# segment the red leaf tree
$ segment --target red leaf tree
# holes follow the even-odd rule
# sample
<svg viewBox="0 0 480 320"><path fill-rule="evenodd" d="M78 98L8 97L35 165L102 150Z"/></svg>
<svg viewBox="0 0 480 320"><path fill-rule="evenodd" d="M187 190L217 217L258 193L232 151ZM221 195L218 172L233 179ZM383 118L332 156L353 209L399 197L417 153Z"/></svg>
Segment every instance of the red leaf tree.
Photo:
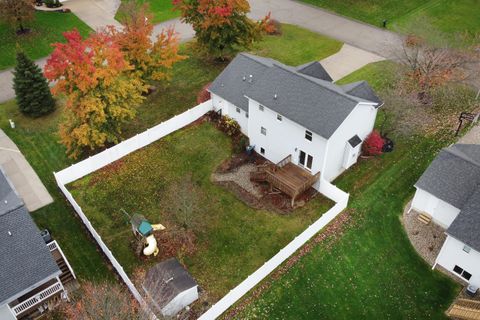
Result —
<svg viewBox="0 0 480 320"><path fill-rule="evenodd" d="M269 16L257 23L248 18L247 15L250 11L250 6L247 0L173 0L174 7L181 12L181 18L183 22L191 24L196 34L197 48L215 58L227 58L239 50L250 47L252 43L260 38L265 29L268 24Z"/></svg>
<svg viewBox="0 0 480 320"><path fill-rule="evenodd" d="M385 142L378 131L374 130L367 138L363 144L363 154L367 156L372 156L381 155L383 151L382 150Z"/></svg>

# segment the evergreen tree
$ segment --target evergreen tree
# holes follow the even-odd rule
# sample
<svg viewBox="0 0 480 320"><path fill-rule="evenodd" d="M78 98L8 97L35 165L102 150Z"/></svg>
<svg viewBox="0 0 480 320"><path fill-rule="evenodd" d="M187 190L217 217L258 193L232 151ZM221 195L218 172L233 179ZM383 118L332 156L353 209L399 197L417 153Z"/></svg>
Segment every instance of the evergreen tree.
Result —
<svg viewBox="0 0 480 320"><path fill-rule="evenodd" d="M15 91L17 103L21 112L29 116L36 117L44 115L53 111L55 107L55 102L51 94L50 89L41 69L21 51L17 55L17 63L14 72L14 83L13 87Z"/></svg>

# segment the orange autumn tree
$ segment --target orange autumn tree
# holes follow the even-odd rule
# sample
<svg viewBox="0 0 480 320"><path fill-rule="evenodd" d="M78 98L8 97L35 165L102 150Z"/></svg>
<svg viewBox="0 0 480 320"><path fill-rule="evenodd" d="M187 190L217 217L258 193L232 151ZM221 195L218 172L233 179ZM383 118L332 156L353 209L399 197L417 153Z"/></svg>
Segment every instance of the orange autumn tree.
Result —
<svg viewBox="0 0 480 320"><path fill-rule="evenodd" d="M260 39L263 33L269 25L270 15L269 15L259 22L253 21L246 16L250 11L250 6L247 0L173 0L174 8L180 11L182 21L186 23L191 24L196 33L197 47L200 51L204 51L214 58L224 59L243 49L248 48L256 41Z"/></svg>
<svg viewBox="0 0 480 320"><path fill-rule="evenodd" d="M142 93L147 89L139 78L128 76L132 68L125 59L120 47L114 42L112 37L105 33L94 33L86 39L82 39L78 31L74 31L63 33L67 43L57 43L53 45L55 48L45 67L45 75L51 82L55 81L55 85L52 90L55 95L64 95L66 99L66 104L64 120L60 125L59 132L61 141L67 148L69 156L75 158L85 151L103 147L107 144L117 143L120 139L122 125L135 117L135 107L143 101Z"/></svg>
<svg viewBox="0 0 480 320"><path fill-rule="evenodd" d="M152 42L153 35L152 15L149 13L148 4L140 4L134 1L129 1L122 6L121 19L124 27L121 31L113 27L109 27L108 32L113 38L124 54L125 58L134 68L134 72L144 81L157 80L169 80L171 77L171 71L175 63L187 58L179 54L179 40L177 35L172 27L161 31Z"/></svg>

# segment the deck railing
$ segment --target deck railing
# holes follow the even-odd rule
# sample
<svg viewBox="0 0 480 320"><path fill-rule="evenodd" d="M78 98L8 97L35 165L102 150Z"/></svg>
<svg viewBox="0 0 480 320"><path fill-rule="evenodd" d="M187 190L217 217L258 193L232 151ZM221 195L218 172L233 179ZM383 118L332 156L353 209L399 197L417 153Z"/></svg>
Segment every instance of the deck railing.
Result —
<svg viewBox="0 0 480 320"><path fill-rule="evenodd" d="M32 307L46 300L57 293L62 291L63 287L61 283L57 282L56 283L45 289L34 296L28 299L13 307L12 309L15 315L16 316L26 311Z"/></svg>
<svg viewBox="0 0 480 320"><path fill-rule="evenodd" d="M291 155L289 155L283 159L279 162L278 162L276 166L280 168L285 166L287 164L291 162Z"/></svg>
<svg viewBox="0 0 480 320"><path fill-rule="evenodd" d="M74 279L76 279L76 276L69 262L63 252L61 248L56 241L57 240L53 240L53 241L47 244L48 249L49 247L50 252L57 250L60 254L68 268Z"/></svg>

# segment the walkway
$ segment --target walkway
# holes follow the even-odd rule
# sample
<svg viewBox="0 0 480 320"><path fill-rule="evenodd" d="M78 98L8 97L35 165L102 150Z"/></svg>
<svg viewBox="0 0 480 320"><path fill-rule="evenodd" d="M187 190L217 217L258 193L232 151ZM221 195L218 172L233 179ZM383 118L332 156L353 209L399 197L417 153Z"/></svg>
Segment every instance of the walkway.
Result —
<svg viewBox="0 0 480 320"><path fill-rule="evenodd" d="M345 67L339 65L338 70L334 68L332 72L336 77L340 77L347 72L347 65L357 68L368 55L362 53L358 56L351 56L353 46L386 58L391 58L396 48L400 48L400 39L397 35L389 31L380 29L370 25L343 17L327 11L291 0L250 0L251 8L251 18L260 19L270 12L273 18L285 23L294 24L315 32L337 39L349 45L336 59L340 59L344 53L347 60L341 60ZM71 0L65 3L65 7L71 8L74 13L94 30L109 25L122 26L113 18L120 0ZM160 33L163 28L170 26L174 26L182 41L186 41L194 37L194 32L190 25L183 24L178 18L155 25L154 36ZM12 78L11 69L0 73L0 103L14 98L14 93L11 87ZM43 67L46 58L36 62ZM336 64L339 60L333 60Z"/></svg>
<svg viewBox="0 0 480 320"><path fill-rule="evenodd" d="M339 52L338 52L320 61L322 65L334 81L336 81L357 70L370 63L385 60L385 58L370 52L352 46L348 44L344 44Z"/></svg>
<svg viewBox="0 0 480 320"><path fill-rule="evenodd" d="M52 198L33 169L20 151L10 138L0 129L0 166L13 185L16 191L25 203L27 209L31 212L53 202Z"/></svg>

